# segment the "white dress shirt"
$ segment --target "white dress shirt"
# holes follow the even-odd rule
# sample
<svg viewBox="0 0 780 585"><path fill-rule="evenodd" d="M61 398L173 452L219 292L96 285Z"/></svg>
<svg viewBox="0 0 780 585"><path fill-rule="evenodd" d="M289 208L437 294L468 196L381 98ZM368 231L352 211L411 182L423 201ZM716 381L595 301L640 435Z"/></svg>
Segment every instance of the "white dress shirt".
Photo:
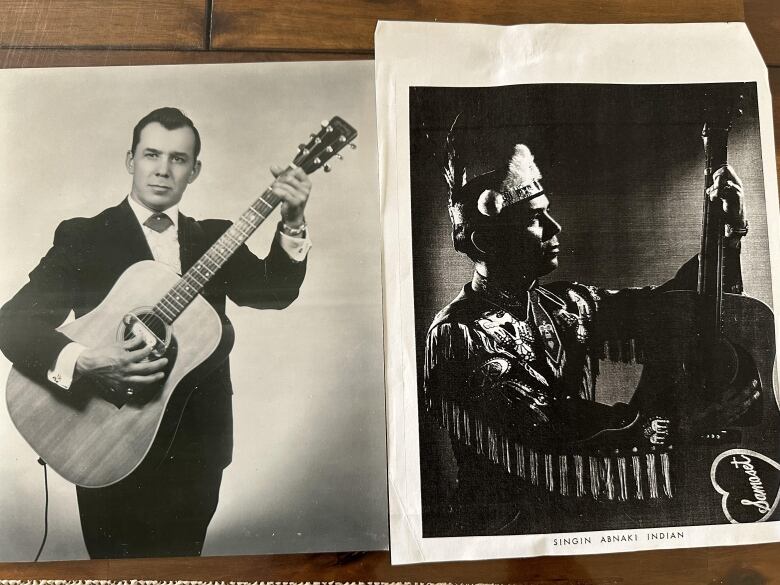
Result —
<svg viewBox="0 0 780 585"><path fill-rule="evenodd" d="M180 251L178 236L178 225L179 217L177 204L160 213L167 215L172 222L172 226L162 232L158 232L146 226L145 223L150 217L158 212L149 210L138 203L130 196L128 202L140 225L153 256L154 260L165 264L172 268L177 274L181 274Z"/></svg>
<svg viewBox="0 0 780 585"><path fill-rule="evenodd" d="M140 225L153 256L154 260L165 264L172 268L177 274L181 274L180 249L178 237L178 223L179 219L178 204L162 212L171 219L173 225L162 232L158 232L144 225L149 218L157 212L149 210L138 203L132 197L128 197L128 202ZM54 365L47 373L48 380L65 389L70 388L74 378L76 361L85 347L77 342L71 342L65 346L58 356ZM305 259L312 245L307 231L306 237L292 237L280 231L280 244L282 248L294 262L300 262Z"/></svg>

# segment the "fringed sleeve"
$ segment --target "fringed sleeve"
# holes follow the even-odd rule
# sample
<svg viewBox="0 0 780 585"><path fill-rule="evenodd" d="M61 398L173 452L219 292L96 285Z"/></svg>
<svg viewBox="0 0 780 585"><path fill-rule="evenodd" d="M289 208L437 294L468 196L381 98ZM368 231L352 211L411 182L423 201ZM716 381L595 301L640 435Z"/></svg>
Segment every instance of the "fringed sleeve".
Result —
<svg viewBox="0 0 780 585"><path fill-rule="evenodd" d="M655 287L635 288L616 290L597 289L590 287L581 287L586 289L593 304L593 313L591 319L590 343L591 355L597 358L624 363L644 363L646 346L648 319L648 304Z"/></svg>
<svg viewBox="0 0 780 585"><path fill-rule="evenodd" d="M535 378L519 364L513 362L486 334L464 324L447 322L433 326L429 332L426 345L424 389L426 409L454 439L473 448L476 452L485 456L511 470L515 444L532 429L538 439L540 428L549 425L550 421L547 411L550 402L549 391L543 378Z"/></svg>
<svg viewBox="0 0 780 585"><path fill-rule="evenodd" d="M624 363L646 363L648 347L656 336L653 326L657 318L653 317L653 312L657 310L660 295L665 292L675 290L696 290L698 267L698 257L693 257L680 268L672 279L658 286L613 290L572 283L566 285L566 292L567 302L574 305L586 323L591 357ZM552 285L553 291L557 287Z"/></svg>
<svg viewBox="0 0 780 585"><path fill-rule="evenodd" d="M530 365L502 352L485 333L464 324L445 322L432 327L427 338L424 384L426 409L448 433L451 437L513 473L520 473L530 452L537 453L549 452L552 447L569 444L593 433L595 428L603 428L612 414L612 409L577 397L564 398L556 395L548 380Z"/></svg>
<svg viewBox="0 0 780 585"><path fill-rule="evenodd" d="M436 323L428 333L425 358L425 401L427 410L449 434L452 440L479 459L490 462L521 482L564 495L610 499L642 499L648 494L657 494L658 483L648 474L646 460L631 456L631 450L617 452L612 448L606 453L579 446L578 442L600 429L619 427L636 416L626 408L609 407L576 396L566 397L555 394L548 381L528 364L503 353L478 327L455 322Z"/></svg>

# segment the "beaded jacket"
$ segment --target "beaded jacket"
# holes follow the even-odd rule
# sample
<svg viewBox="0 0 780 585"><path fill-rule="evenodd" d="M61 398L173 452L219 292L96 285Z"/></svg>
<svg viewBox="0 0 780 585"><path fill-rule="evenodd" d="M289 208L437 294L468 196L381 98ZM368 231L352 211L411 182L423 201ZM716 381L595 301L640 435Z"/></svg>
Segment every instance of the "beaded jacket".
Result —
<svg viewBox="0 0 780 585"><path fill-rule="evenodd" d="M434 319L427 333L423 373L424 409L448 432L457 464L460 504L481 514L481 497L495 505L497 500L531 496L531 507L554 498L575 515L582 510L575 502L618 504L624 502L654 507L674 496L669 413L654 410L654 401L642 397L654 389L638 388L630 401L607 404L595 400L601 360L644 364L647 356L652 316L647 313L662 292L695 288L698 263L695 257L680 269L674 279L661 286L612 290L568 282L537 285L517 297L495 289L479 274ZM472 530L466 521L464 531L498 533L510 523L504 516L485 529ZM526 522L529 531L560 530L555 524ZM730 290L742 289L738 267L732 273ZM626 432L603 432L626 428Z"/></svg>

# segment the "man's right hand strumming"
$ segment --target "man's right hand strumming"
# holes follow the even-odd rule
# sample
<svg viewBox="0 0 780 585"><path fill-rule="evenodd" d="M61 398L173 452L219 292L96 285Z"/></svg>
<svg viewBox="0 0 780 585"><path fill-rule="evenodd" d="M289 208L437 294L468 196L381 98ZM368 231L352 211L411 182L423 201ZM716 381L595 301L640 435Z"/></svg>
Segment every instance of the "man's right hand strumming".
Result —
<svg viewBox="0 0 780 585"><path fill-rule="evenodd" d="M164 357L148 360L154 347L146 345L141 337L136 336L128 340L110 345L101 347L87 348L78 357L75 370L78 377L89 376L97 379L114 388L123 388L153 384L164 379L165 375L164 369L168 363L168 359Z"/></svg>

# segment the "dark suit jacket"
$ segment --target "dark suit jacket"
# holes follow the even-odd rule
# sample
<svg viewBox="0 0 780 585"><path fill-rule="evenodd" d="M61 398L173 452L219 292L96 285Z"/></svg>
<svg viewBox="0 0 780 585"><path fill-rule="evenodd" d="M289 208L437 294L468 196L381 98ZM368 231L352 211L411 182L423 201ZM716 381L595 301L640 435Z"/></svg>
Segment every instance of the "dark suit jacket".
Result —
<svg viewBox="0 0 780 585"><path fill-rule="evenodd" d="M136 262L153 258L141 228L128 202L118 204L91 218L75 218L62 222L56 230L52 247L29 276L29 282L0 309L0 349L16 367L43 381L69 339L55 330L73 309L77 318L94 309L107 294L124 270ZM305 262L294 263L281 247L277 236L266 259L259 259L243 245L209 282L201 293L221 317L223 328L223 344L229 351L233 340L233 328L225 313L226 296L238 304L261 308L282 309L296 298L305 273ZM188 403L173 446L180 452L212 464L228 465L232 450L232 433L231 388L228 361L226 360L205 376L186 380L197 389ZM224 220L198 220L179 214L179 239L182 270L186 271L231 224Z"/></svg>

